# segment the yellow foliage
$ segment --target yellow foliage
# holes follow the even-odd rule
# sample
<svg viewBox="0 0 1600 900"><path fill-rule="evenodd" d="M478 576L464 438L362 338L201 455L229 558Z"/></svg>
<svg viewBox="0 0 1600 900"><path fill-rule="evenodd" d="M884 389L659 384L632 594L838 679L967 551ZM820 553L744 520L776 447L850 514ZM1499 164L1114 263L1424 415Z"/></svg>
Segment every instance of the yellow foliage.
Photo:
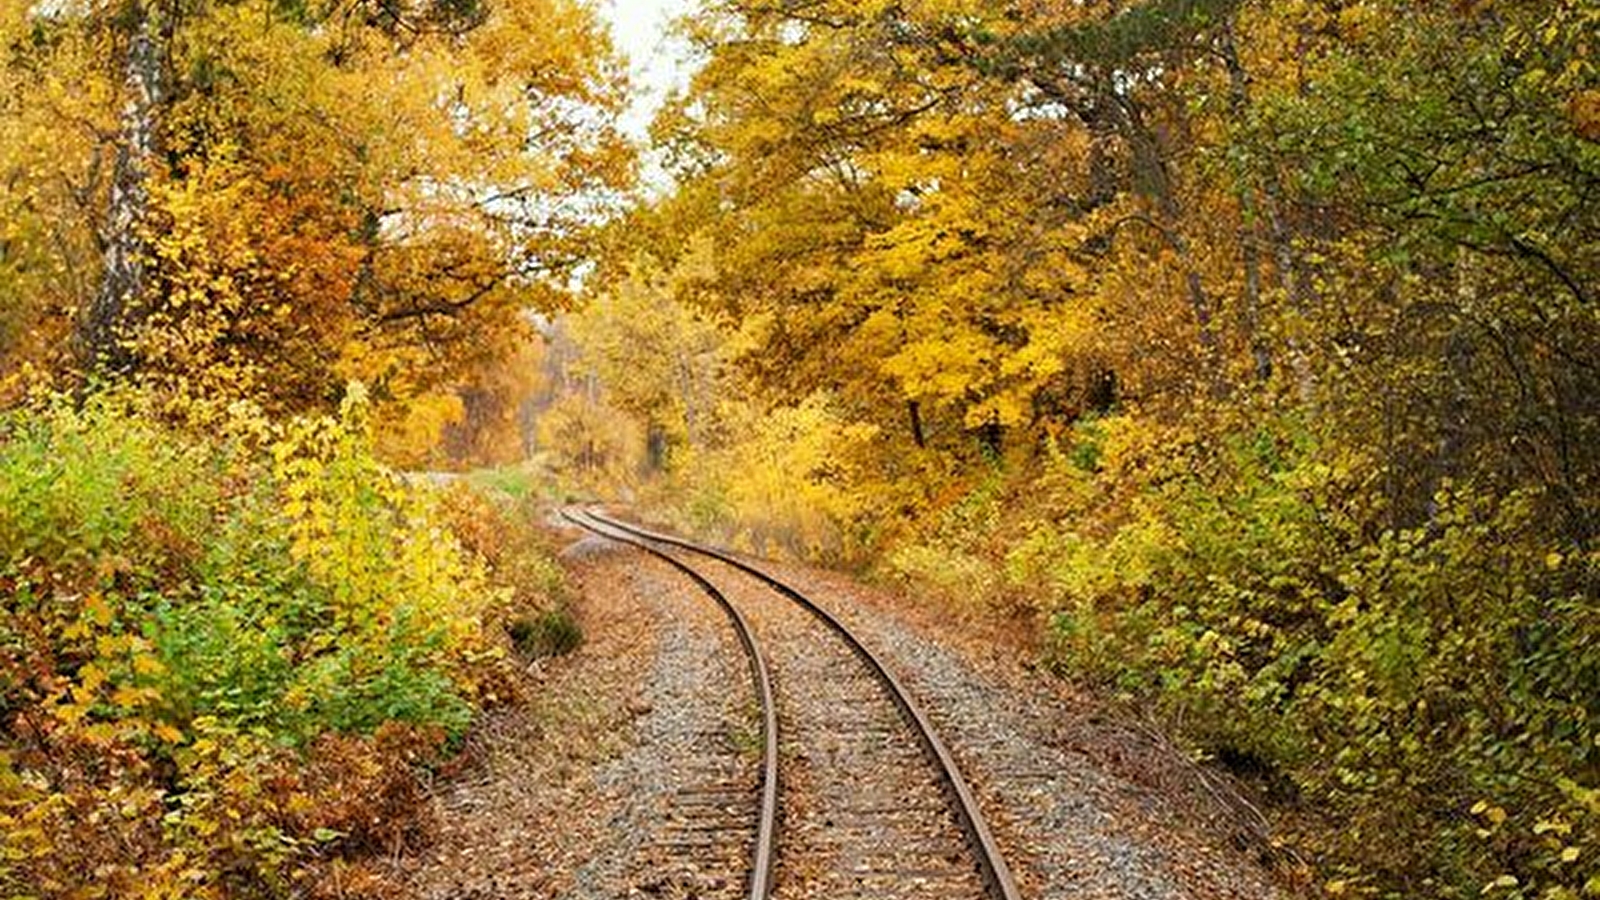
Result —
<svg viewBox="0 0 1600 900"><path fill-rule="evenodd" d="M120 331L139 376L172 395L176 406L251 398L270 412L328 411L348 378L366 380L381 406L428 398L399 439L411 460L425 453L415 443L447 416L439 399L473 382L525 334L527 309L554 310L583 254L595 217L632 178L632 152L613 127L624 100L622 71L594 10L574 0L513 0L470 16L452 6L406 8L404 28L380 16L344 16L321 4L199 3L175 21L157 56L165 101L148 114L165 161L146 174L138 233L146 283L120 312ZM62 372L76 365L65 333L98 289L97 251L124 88L119 72L126 22L101 3L50 8L8 5L4 21L0 95L0 215L7 252L0 256L0 379L32 361ZM405 422L404 409L383 416Z"/></svg>
<svg viewBox="0 0 1600 900"><path fill-rule="evenodd" d="M465 404L459 395L453 392L424 395L413 399L400 408L398 421L385 422L377 444L380 456L399 467L414 469L433 468L447 429L461 424L466 418Z"/></svg>
<svg viewBox="0 0 1600 900"><path fill-rule="evenodd" d="M613 408L582 393L570 393L560 397L540 415L536 431L536 446L543 454L547 454L553 467L578 485L612 496L629 496L643 471L645 452L642 430L633 419Z"/></svg>
<svg viewBox="0 0 1600 900"><path fill-rule="evenodd" d="M465 729L476 706L510 699L501 662L512 590L459 542L438 494L408 484L372 458L366 391L352 384L338 416L274 422L246 403L195 431L154 424L151 398L94 396L0 417L0 568L9 593L0 615L0 669L7 685L7 725L0 737L0 891L18 895L231 897L280 892L317 879L320 868L416 827L424 804L414 771Z"/></svg>

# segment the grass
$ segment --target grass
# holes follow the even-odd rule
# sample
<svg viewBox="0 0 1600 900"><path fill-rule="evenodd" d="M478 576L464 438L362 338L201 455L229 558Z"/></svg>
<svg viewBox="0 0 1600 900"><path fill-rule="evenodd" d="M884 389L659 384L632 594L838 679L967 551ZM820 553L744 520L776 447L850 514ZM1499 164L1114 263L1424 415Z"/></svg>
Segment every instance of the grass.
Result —
<svg viewBox="0 0 1600 900"><path fill-rule="evenodd" d="M518 652L532 659L536 659L566 655L572 652L582 645L584 638L579 625L566 610L551 610L517 618L508 625L508 633Z"/></svg>
<svg viewBox="0 0 1600 900"><path fill-rule="evenodd" d="M476 470L467 474L464 479L475 488L502 493L520 502L534 500L554 501L560 499L555 491L554 482L537 458L512 465Z"/></svg>

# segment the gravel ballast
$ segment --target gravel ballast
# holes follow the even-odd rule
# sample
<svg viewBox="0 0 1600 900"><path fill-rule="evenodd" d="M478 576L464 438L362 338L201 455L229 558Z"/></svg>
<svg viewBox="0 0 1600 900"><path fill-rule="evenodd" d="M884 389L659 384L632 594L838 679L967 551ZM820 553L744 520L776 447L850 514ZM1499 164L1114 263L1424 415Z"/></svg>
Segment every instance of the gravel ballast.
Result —
<svg viewBox="0 0 1600 900"><path fill-rule="evenodd" d="M440 786L433 804L441 829L432 847L400 863L411 896L431 898L729 898L743 896L757 800L760 731L747 666L723 612L685 577L644 553L574 532L564 560L580 597L574 606L588 640L577 653L530 668L528 707L490 717L472 738L473 767ZM759 563L834 613L890 667L930 717L955 755L1028 898L1269 898L1277 895L1250 827L1205 774L1156 736L1131 729L1064 683L1027 665L1028 653L999 635L899 593L865 586L834 573L799 566ZM842 643L807 613L732 568L679 552L745 612L768 656L779 697L782 781L777 898L962 898L979 896L959 830L939 808L940 794L897 716Z"/></svg>

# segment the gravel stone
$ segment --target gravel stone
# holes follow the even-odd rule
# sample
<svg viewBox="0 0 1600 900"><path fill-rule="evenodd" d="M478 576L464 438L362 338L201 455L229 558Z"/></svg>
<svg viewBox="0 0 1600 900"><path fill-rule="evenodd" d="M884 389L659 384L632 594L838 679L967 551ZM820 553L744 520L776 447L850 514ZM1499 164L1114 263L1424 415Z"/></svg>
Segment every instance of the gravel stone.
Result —
<svg viewBox="0 0 1600 900"><path fill-rule="evenodd" d="M1054 679L1025 671L1014 653L1009 665L992 655L993 643L955 640L925 617L916 627L906 621L906 599L799 566L759 564L834 613L891 667L934 722L968 778L1016 873L1025 896L1047 900L1062 898L1268 898L1278 896L1269 874L1233 846L1235 834L1214 829L1221 812L1204 822L1182 822L1180 806L1162 793L1119 776L1071 746L1074 733L1085 727L1081 698L1070 697ZM1130 755L1172 752L1143 742L1125 748ZM1161 767L1184 764L1162 759ZM1191 805L1207 801L1184 798Z"/></svg>
<svg viewBox="0 0 1600 900"><path fill-rule="evenodd" d="M645 554L592 536L570 544L562 557L582 595L575 608L588 640L576 654L529 669L529 707L491 716L468 743L475 765L443 786L434 801L442 832L432 848L398 863L415 898L731 898L743 896L757 805L760 729L746 664L723 612L679 573ZM760 562L838 616L894 670L954 753L1029 900L1276 898L1271 872L1257 860L1264 830L1241 813L1252 808L1150 729L1132 727L1059 680L1031 669L1016 623L1000 628L821 570ZM751 622L773 669L780 710L781 782L776 896L787 900L981 897L966 842L907 727L848 647L812 616L729 566L678 553L720 586Z"/></svg>

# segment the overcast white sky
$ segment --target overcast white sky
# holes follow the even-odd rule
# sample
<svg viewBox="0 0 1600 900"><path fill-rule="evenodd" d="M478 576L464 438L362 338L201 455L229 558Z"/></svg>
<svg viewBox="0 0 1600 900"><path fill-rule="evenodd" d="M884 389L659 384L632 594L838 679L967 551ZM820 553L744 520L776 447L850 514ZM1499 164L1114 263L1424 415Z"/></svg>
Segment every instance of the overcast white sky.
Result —
<svg viewBox="0 0 1600 900"><path fill-rule="evenodd" d="M625 118L624 127L635 136L644 137L651 119L665 93L685 78L681 60L682 51L666 39L670 20L690 10L693 0L600 0L599 7L603 16L609 21L619 49L630 56L635 84L641 90L634 107Z"/></svg>

